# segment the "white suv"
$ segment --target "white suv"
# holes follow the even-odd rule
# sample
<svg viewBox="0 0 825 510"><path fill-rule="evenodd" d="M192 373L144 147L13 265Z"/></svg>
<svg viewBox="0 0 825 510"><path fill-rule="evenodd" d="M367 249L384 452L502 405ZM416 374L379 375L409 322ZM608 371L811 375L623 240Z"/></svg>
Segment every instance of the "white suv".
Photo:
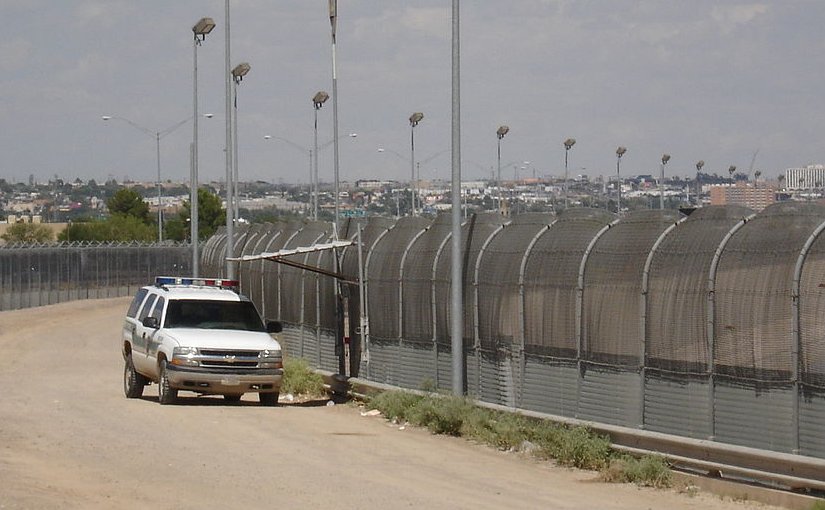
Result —
<svg viewBox="0 0 825 510"><path fill-rule="evenodd" d="M235 291L239 282L218 279L157 277L155 285L142 287L135 296L125 318L122 335L122 351L124 359L124 392L128 398L139 398L150 381L157 383L159 402L163 404L175 403L179 389L205 394L219 394L229 401L238 401L245 392L257 392L261 405L277 405L283 373L281 345L270 335L281 331L281 323L273 321L264 325L253 303Z"/></svg>

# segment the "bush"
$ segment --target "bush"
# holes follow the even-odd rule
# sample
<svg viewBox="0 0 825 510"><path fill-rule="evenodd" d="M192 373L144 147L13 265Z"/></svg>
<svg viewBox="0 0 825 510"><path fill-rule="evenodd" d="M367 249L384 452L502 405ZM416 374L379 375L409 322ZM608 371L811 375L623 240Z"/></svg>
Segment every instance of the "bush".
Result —
<svg viewBox="0 0 825 510"><path fill-rule="evenodd" d="M601 478L605 481L616 482L630 482L651 487L669 487L672 482L672 475L664 458L660 456L646 456L639 459L624 455L619 456L613 451L608 437L596 434L586 427L570 427L513 413L495 411L475 406L468 399L435 395L424 396L402 391L382 392L367 404L372 409L378 409L387 418L426 427L433 433L464 437L501 449L511 450L520 448L528 442L535 446L531 450L535 456L546 459L554 459L558 464L583 469L602 470Z"/></svg>
<svg viewBox="0 0 825 510"><path fill-rule="evenodd" d="M623 456L613 459L610 464L601 474L601 479L608 482L629 483L635 483L639 485L659 488L670 487L672 483L672 473L663 457L656 455L647 455L637 459L629 456Z"/></svg>
<svg viewBox="0 0 825 510"><path fill-rule="evenodd" d="M302 395L314 397L324 396L325 392L323 384L323 378L318 374L311 370L307 361L301 358L284 359L284 376L282 381L281 390L282 393L290 393L294 395Z"/></svg>

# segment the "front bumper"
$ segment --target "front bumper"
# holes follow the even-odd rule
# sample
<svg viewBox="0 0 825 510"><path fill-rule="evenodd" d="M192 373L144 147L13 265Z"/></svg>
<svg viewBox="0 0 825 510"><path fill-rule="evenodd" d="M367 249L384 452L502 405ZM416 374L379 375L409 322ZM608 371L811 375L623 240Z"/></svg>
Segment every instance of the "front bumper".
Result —
<svg viewBox="0 0 825 510"><path fill-rule="evenodd" d="M183 367L172 365L167 365L167 375L170 386L175 389L193 391L201 393L230 394L238 394L250 392L267 393L279 392L283 376L283 369L206 369L198 367Z"/></svg>

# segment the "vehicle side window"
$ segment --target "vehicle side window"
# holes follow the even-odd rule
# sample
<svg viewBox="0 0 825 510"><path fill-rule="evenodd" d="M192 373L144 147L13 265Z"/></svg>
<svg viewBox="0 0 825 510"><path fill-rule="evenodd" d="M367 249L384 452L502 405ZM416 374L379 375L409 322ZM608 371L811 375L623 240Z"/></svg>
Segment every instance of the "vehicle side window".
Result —
<svg viewBox="0 0 825 510"><path fill-rule="evenodd" d="M133 300L130 305L129 309L127 313L127 317L134 318L137 314L139 308L148 292L148 289L141 288L136 294Z"/></svg>
<svg viewBox="0 0 825 510"><path fill-rule="evenodd" d="M138 317L138 321L142 321L146 317L148 316L151 309L157 297L156 295L150 295L145 302L140 312Z"/></svg>
<svg viewBox="0 0 825 510"><path fill-rule="evenodd" d="M164 297L158 297L153 309L151 316L157 319L159 325L161 320L165 301Z"/></svg>

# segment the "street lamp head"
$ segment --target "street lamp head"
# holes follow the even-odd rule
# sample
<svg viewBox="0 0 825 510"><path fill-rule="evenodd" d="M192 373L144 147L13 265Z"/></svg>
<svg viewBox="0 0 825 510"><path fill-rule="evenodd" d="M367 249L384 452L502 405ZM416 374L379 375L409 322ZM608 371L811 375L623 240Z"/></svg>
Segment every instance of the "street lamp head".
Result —
<svg viewBox="0 0 825 510"><path fill-rule="evenodd" d="M663 154L662 158L661 159L663 165L667 164L671 157L669 154Z"/></svg>
<svg viewBox="0 0 825 510"><path fill-rule="evenodd" d="M424 115L420 112L415 112L409 117L409 121L412 128L413 127L417 126L419 122L423 119Z"/></svg>
<svg viewBox="0 0 825 510"><path fill-rule="evenodd" d="M214 114L212 113L204 113L203 116L210 119L214 117Z"/></svg>
<svg viewBox="0 0 825 510"><path fill-rule="evenodd" d="M620 158L626 153L626 147L620 146L616 149L616 151L617 157Z"/></svg>
<svg viewBox="0 0 825 510"><path fill-rule="evenodd" d="M112 119L112 117L107 115L105 115L100 118L104 121L107 121Z"/></svg>
<svg viewBox="0 0 825 510"><path fill-rule="evenodd" d="M269 140L273 137L270 135L264 135L263 139L264 138L265 140Z"/></svg>
<svg viewBox="0 0 825 510"><path fill-rule="evenodd" d="M251 68L250 64L246 62L237 65L231 72L231 73L236 84L242 81L243 77L247 75Z"/></svg>
<svg viewBox="0 0 825 510"><path fill-rule="evenodd" d="M502 125L497 129L496 133L499 140L503 138L509 131L510 127L506 125Z"/></svg>
<svg viewBox="0 0 825 510"><path fill-rule="evenodd" d="M351 138L357 138L358 134L359 133L350 133L348 136Z"/></svg>
<svg viewBox="0 0 825 510"><path fill-rule="evenodd" d="M575 145L576 141L574 138L567 138L563 143L566 150L569 150Z"/></svg>
<svg viewBox="0 0 825 510"><path fill-rule="evenodd" d="M705 164L706 163L702 160L701 160L696 163L696 167L697 171L701 171L701 170Z"/></svg>
<svg viewBox="0 0 825 510"><path fill-rule="evenodd" d="M193 27L192 30L194 34L195 39L200 41L204 40L206 35L210 33L215 27L216 25L212 18L205 17L200 19Z"/></svg>
<svg viewBox="0 0 825 510"><path fill-rule="evenodd" d="M314 95L312 99L314 106L316 110L321 108L324 103L328 100L329 96L325 91L319 91Z"/></svg>

